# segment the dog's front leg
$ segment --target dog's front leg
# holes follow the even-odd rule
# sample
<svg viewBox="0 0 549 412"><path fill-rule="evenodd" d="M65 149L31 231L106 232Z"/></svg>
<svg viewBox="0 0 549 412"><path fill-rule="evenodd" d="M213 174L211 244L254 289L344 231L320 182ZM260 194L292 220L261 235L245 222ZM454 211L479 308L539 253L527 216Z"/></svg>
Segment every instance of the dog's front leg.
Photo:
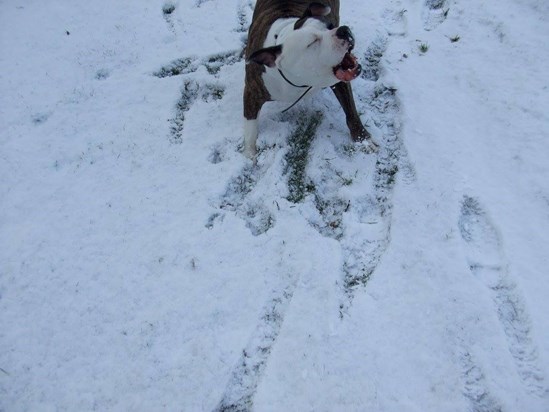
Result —
<svg viewBox="0 0 549 412"><path fill-rule="evenodd" d="M343 109L346 116L346 122L350 131L351 136L354 141L363 142L367 143L369 150L373 152L378 150L378 145L372 138L370 134L363 125L358 114L354 100L352 91L351 84L347 82L340 82L331 87L331 88Z"/></svg>
<svg viewBox="0 0 549 412"><path fill-rule="evenodd" d="M244 143L243 154L250 159L255 159L257 152L256 142L258 135L258 119L259 113L265 101L259 97L253 94L252 90L246 85L244 89L243 101L244 107Z"/></svg>
<svg viewBox="0 0 549 412"><path fill-rule="evenodd" d="M243 154L250 159L254 159L257 153L256 143L258 135L258 118L254 119L244 119L244 141Z"/></svg>

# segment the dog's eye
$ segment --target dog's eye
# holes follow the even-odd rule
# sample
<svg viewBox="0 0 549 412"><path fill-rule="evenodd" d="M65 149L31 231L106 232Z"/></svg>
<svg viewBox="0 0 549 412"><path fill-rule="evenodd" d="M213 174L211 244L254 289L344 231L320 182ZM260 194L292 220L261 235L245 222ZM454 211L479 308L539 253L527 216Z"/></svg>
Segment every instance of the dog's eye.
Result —
<svg viewBox="0 0 549 412"><path fill-rule="evenodd" d="M334 29L334 25L331 23L330 22L327 26L328 30L330 30Z"/></svg>

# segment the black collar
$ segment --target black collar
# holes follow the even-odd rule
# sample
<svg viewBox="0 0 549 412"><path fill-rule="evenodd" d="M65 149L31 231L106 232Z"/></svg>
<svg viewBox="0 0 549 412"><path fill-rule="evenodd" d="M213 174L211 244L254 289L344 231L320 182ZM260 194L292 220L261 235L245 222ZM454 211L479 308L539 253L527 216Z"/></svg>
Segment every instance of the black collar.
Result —
<svg viewBox="0 0 549 412"><path fill-rule="evenodd" d="M281 112L283 113L289 110L297 104L312 88L312 86L303 85L301 86L295 84L288 79L283 73L279 68L278 71L284 80L291 85L297 88L307 88L303 94L290 106Z"/></svg>
<svg viewBox="0 0 549 412"><path fill-rule="evenodd" d="M295 84L288 79L279 68L278 71L284 80L291 85L295 87L300 88L312 87L313 86L302 85L300 86Z"/></svg>

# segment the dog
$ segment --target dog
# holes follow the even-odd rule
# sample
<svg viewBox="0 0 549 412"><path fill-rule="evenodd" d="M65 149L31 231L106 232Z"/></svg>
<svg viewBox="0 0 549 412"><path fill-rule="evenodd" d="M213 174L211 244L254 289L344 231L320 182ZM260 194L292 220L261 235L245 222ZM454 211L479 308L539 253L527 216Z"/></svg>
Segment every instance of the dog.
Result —
<svg viewBox="0 0 549 412"><path fill-rule="evenodd" d="M305 0L257 0L251 25L249 29L246 53L245 83L243 97L244 127L244 155L255 160L257 152L256 145L258 134L258 118L261 108L266 102L275 100L295 104L306 95L330 86L344 111L349 131L354 141L364 142L368 151L372 152L377 150L378 146L363 125L357 112L350 82L361 74L362 69L356 58L351 52L355 45L355 39L348 26L339 26L339 0L326 0L322 3Z"/></svg>

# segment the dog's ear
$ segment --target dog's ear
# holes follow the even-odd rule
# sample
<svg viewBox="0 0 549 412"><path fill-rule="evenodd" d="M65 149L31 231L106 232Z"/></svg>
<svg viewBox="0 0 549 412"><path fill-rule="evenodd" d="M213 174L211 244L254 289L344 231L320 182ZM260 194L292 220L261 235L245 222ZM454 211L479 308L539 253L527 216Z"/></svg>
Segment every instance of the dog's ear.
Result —
<svg viewBox="0 0 549 412"><path fill-rule="evenodd" d="M331 9L330 7L320 3L316 2L311 2L313 3L310 3L303 17L324 17L331 13Z"/></svg>
<svg viewBox="0 0 549 412"><path fill-rule="evenodd" d="M282 45L278 45L276 46L269 47L262 49L258 50L252 53L247 62L253 62L273 68L275 67L275 63L277 58L282 52Z"/></svg>
<svg viewBox="0 0 549 412"><path fill-rule="evenodd" d="M331 11L330 7L318 2L311 2L300 19L296 22L294 26L294 30L301 28L308 18L317 18L321 19L323 17L327 16Z"/></svg>

